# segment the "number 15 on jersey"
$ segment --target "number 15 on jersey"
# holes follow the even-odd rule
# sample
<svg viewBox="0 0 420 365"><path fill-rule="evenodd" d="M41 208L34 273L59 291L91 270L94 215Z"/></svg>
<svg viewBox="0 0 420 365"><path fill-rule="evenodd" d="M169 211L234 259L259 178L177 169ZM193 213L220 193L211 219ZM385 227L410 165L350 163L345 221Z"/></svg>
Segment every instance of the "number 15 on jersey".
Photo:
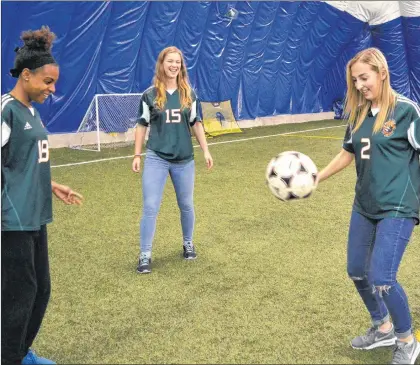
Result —
<svg viewBox="0 0 420 365"><path fill-rule="evenodd" d="M181 110L179 109L167 109L166 112L166 123L180 123L181 121Z"/></svg>

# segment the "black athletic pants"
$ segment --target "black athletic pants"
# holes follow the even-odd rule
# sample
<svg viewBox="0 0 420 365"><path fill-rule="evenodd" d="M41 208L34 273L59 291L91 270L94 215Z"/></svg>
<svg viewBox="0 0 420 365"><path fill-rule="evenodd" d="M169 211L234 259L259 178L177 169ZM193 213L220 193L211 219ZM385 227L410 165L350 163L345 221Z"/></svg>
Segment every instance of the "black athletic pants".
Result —
<svg viewBox="0 0 420 365"><path fill-rule="evenodd" d="M1 231L1 311L2 320L1 329L1 352L2 364L20 364L39 331L49 301L51 288L50 280L46 226L44 224L39 231Z"/></svg>

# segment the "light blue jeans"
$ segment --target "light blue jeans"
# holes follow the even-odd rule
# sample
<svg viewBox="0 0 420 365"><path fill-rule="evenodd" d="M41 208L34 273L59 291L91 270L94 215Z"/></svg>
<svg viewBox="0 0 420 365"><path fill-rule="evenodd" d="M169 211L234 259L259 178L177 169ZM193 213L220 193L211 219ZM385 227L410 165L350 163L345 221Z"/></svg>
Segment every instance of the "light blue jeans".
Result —
<svg viewBox="0 0 420 365"><path fill-rule="evenodd" d="M140 249L142 253L151 252L156 226L157 217L160 207L164 189L168 174L169 174L175 189L177 201L181 215L181 223L184 242L192 242L195 219L193 200L195 173L195 164L194 160L184 163L171 163L159 157L153 150L147 149L142 178L143 204L143 212L140 224Z"/></svg>
<svg viewBox="0 0 420 365"><path fill-rule="evenodd" d="M350 223L347 256L348 260L347 265L348 275L353 281L363 301L371 316L374 325L378 326L389 320L389 314L392 317L397 338L407 338L412 332L412 320L407 298L404 290L397 280L397 274L404 253L416 222L413 218L387 218L376 220L368 218L353 210Z"/></svg>

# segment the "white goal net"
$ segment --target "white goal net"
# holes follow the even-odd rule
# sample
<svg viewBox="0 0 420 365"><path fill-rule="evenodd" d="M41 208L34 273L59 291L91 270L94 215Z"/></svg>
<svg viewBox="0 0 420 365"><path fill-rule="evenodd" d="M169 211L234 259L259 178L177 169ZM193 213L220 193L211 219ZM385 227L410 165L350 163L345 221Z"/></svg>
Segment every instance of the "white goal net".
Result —
<svg viewBox="0 0 420 365"><path fill-rule="evenodd" d="M134 135L141 97L142 94L99 94L95 95L77 131L71 138L70 148L94 151L99 151L104 148L115 148L129 145L134 143Z"/></svg>

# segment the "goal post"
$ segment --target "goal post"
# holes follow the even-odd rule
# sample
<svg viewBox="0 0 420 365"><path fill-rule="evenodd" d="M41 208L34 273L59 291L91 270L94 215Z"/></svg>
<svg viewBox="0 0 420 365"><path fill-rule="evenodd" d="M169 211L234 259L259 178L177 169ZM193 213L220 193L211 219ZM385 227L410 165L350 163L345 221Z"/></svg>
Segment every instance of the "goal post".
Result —
<svg viewBox="0 0 420 365"><path fill-rule="evenodd" d="M99 151L104 148L116 148L130 145L134 143L134 135L141 97L141 93L127 93L123 94L96 94L92 100L80 124L78 129L71 138L69 148L92 151Z"/></svg>

